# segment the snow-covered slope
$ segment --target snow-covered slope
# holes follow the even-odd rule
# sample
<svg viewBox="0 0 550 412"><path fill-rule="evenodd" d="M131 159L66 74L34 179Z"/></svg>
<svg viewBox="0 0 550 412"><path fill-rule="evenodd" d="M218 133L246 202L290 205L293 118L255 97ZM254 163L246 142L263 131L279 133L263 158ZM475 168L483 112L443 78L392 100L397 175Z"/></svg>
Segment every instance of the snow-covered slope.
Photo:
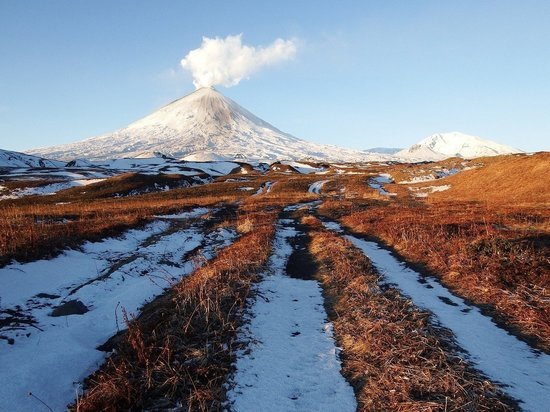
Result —
<svg viewBox="0 0 550 412"><path fill-rule="evenodd" d="M430 136L422 140L416 144L408 148L395 153L395 157L408 160L417 160L436 161L451 157L460 157L468 159L487 156L492 156L522 152L521 150L477 137L457 132L451 132L447 133L438 133Z"/></svg>
<svg viewBox="0 0 550 412"><path fill-rule="evenodd" d="M354 161L385 160L383 156L370 154L360 151L316 144L302 140L281 131L256 116L212 88L202 88L167 105L146 117L114 133L66 145L32 150L33 154L46 155L53 158L71 160L75 158L99 159L153 156L154 151L176 158L183 158L196 161L219 160L240 160L247 161L292 159L296 160L307 158L340 161Z"/></svg>
<svg viewBox="0 0 550 412"><path fill-rule="evenodd" d="M375 147L373 148L367 149L366 152L382 154L392 155L404 149L400 148L380 147Z"/></svg>
<svg viewBox="0 0 550 412"><path fill-rule="evenodd" d="M31 167L35 168L56 167L61 167L65 165L65 162L55 161L50 160L35 156L29 155L24 153L9 151L4 150L0 149L0 167L6 168L21 167Z"/></svg>

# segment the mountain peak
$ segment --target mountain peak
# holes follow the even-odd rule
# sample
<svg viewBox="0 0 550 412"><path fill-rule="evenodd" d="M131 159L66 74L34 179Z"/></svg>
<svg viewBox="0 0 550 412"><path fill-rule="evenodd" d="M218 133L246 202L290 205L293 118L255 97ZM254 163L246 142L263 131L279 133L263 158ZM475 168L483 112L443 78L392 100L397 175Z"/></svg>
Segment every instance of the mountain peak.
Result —
<svg viewBox="0 0 550 412"><path fill-rule="evenodd" d="M398 152L394 156L410 160L440 160L451 157L460 157L469 159L479 157L516 153L523 152L517 149L475 136L470 135L455 131L454 132L436 133L425 138L408 148Z"/></svg>
<svg viewBox="0 0 550 412"><path fill-rule="evenodd" d="M221 158L254 161L297 160L308 158L323 160L348 161L381 160L382 155L376 158L361 151L317 144L300 139L285 133L256 116L212 87L204 87L168 104L147 116L113 133L61 146L33 150L29 153L44 155L58 159L84 158L98 160L126 157L139 157L155 152L160 152L174 158L186 158L191 157L195 160L212 153Z"/></svg>

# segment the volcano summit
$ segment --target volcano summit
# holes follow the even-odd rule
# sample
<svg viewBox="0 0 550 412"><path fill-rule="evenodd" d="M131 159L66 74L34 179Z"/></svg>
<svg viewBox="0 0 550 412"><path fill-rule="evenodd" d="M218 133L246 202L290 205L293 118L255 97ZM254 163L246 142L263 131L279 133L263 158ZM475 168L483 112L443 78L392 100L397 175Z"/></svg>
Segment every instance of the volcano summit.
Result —
<svg viewBox="0 0 550 412"><path fill-rule="evenodd" d="M312 159L330 161L351 161L380 160L381 156L355 150L326 145L317 144L300 139L283 132L261 119L212 88L206 86L167 105L122 129L106 135L90 138L80 142L32 150L30 153L56 159L70 160L78 158L96 159L100 160L125 157L152 157L161 154L174 158L198 161L216 160L269 161L284 159Z"/></svg>

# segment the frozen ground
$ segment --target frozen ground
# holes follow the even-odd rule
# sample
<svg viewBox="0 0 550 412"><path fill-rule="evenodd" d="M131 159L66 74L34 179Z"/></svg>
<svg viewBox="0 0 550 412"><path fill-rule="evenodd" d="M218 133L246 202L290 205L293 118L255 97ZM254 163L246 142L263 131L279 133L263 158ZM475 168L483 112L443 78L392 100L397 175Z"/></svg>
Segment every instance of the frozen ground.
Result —
<svg viewBox="0 0 550 412"><path fill-rule="evenodd" d="M378 190L379 194L386 196L395 195L395 193L391 193L386 191L383 186L384 184L388 184L393 182L391 175L387 174L380 174L379 176L375 177L369 179L369 183L368 183L370 187L376 190Z"/></svg>
<svg viewBox="0 0 550 412"><path fill-rule="evenodd" d="M67 189L72 187L85 186L103 181L105 179L76 179L71 181L56 183L49 184L42 186L36 187L32 187L17 189L12 191L6 195L0 195L0 200L9 199L14 199L27 196L38 195L52 195L56 193L61 190Z"/></svg>
<svg viewBox="0 0 550 412"><path fill-rule="evenodd" d="M308 189L308 191L309 193L320 194L320 192L323 186L331 180L321 180L323 181L319 181L312 183Z"/></svg>
<svg viewBox="0 0 550 412"><path fill-rule="evenodd" d="M133 315L145 303L151 300L180 278L194 270L194 263L190 259L190 253L200 247L207 260L212 257L216 249L228 245L236 235L222 228L204 235L199 224L188 220L208 211L202 208L189 213L171 215L158 220L141 230L131 230L119 238L111 238L95 243L87 243L79 250L68 250L56 258L23 264L15 263L0 269L0 334L5 338L0 340L0 411L32 411L45 409L29 392L35 394L55 411L64 410L66 405L74 400L81 381L102 363L107 354L95 349L124 327L122 309ZM54 308L72 306L82 313L52 316Z"/></svg>
<svg viewBox="0 0 550 412"><path fill-rule="evenodd" d="M228 383L228 409L241 412L252 411L356 411L356 402L352 388L340 374L341 365L333 337L332 326L327 320L320 287L316 281L288 277L284 270L293 249L289 241L298 234L291 226L291 221L282 219L279 224L269 267L255 290L256 296L247 315L247 323L239 332L239 338L248 345L237 353L236 371Z"/></svg>
<svg viewBox="0 0 550 412"><path fill-rule="evenodd" d="M386 282L394 285L413 300L415 304L434 313L437 320L443 326L453 331L458 344L467 351L469 360L480 370L493 380L504 385L504 390L520 401L522 409L535 412L547 410L550 403L550 356L534 350L526 344L497 326L489 317L483 315L477 307L468 304L462 299L454 295L434 278L424 277L396 259L388 250L380 247L375 243L352 236L345 236L371 260ZM341 228L337 223L324 223L330 229L341 232Z"/></svg>
<svg viewBox="0 0 550 412"><path fill-rule="evenodd" d="M409 190L412 192L415 197L423 198L427 197L430 193L440 192L445 191L451 188L451 185L438 185L440 186L436 186L414 187L409 187Z"/></svg>
<svg viewBox="0 0 550 412"><path fill-rule="evenodd" d="M272 182L268 181L266 182L261 184L261 185L257 191L253 196L255 196L270 193L272 189L272 188L276 182Z"/></svg>
<svg viewBox="0 0 550 412"><path fill-rule="evenodd" d="M296 162L288 161L283 161L280 163L290 165L300 173L305 174L315 173L316 174L322 174L327 172L327 167L315 167L305 163Z"/></svg>

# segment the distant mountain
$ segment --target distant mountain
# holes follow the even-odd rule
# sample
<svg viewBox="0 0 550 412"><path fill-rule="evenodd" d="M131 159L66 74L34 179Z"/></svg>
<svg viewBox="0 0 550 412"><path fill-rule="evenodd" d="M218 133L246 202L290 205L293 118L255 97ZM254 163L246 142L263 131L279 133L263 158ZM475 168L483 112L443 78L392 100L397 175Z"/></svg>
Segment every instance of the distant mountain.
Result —
<svg viewBox="0 0 550 412"><path fill-rule="evenodd" d="M384 155L373 155L361 151L317 144L300 139L281 131L253 114L212 88L201 88L116 132L74 143L58 146L31 150L33 154L68 160L83 158L91 160L102 160L112 158L133 158L154 156L155 151L174 158L197 161L210 160L272 161L285 159L292 160L358 161L385 160Z"/></svg>
<svg viewBox="0 0 550 412"><path fill-rule="evenodd" d="M515 153L521 153L521 150L478 137L465 134L458 132L451 132L449 133L438 133L430 136L413 145L394 154L398 158L411 161L436 161L451 157L460 157L468 159L487 156L492 156Z"/></svg>
<svg viewBox="0 0 550 412"><path fill-rule="evenodd" d="M59 161L55 161L36 156L30 155L23 153L11 151L4 150L0 149L0 167L8 168L19 167L47 168L48 167L61 167L65 166L65 162Z"/></svg>
<svg viewBox="0 0 550 412"><path fill-rule="evenodd" d="M404 149L400 148L396 148L382 147L376 147L374 148L367 149L364 151L371 153L377 153L381 154L392 155Z"/></svg>

